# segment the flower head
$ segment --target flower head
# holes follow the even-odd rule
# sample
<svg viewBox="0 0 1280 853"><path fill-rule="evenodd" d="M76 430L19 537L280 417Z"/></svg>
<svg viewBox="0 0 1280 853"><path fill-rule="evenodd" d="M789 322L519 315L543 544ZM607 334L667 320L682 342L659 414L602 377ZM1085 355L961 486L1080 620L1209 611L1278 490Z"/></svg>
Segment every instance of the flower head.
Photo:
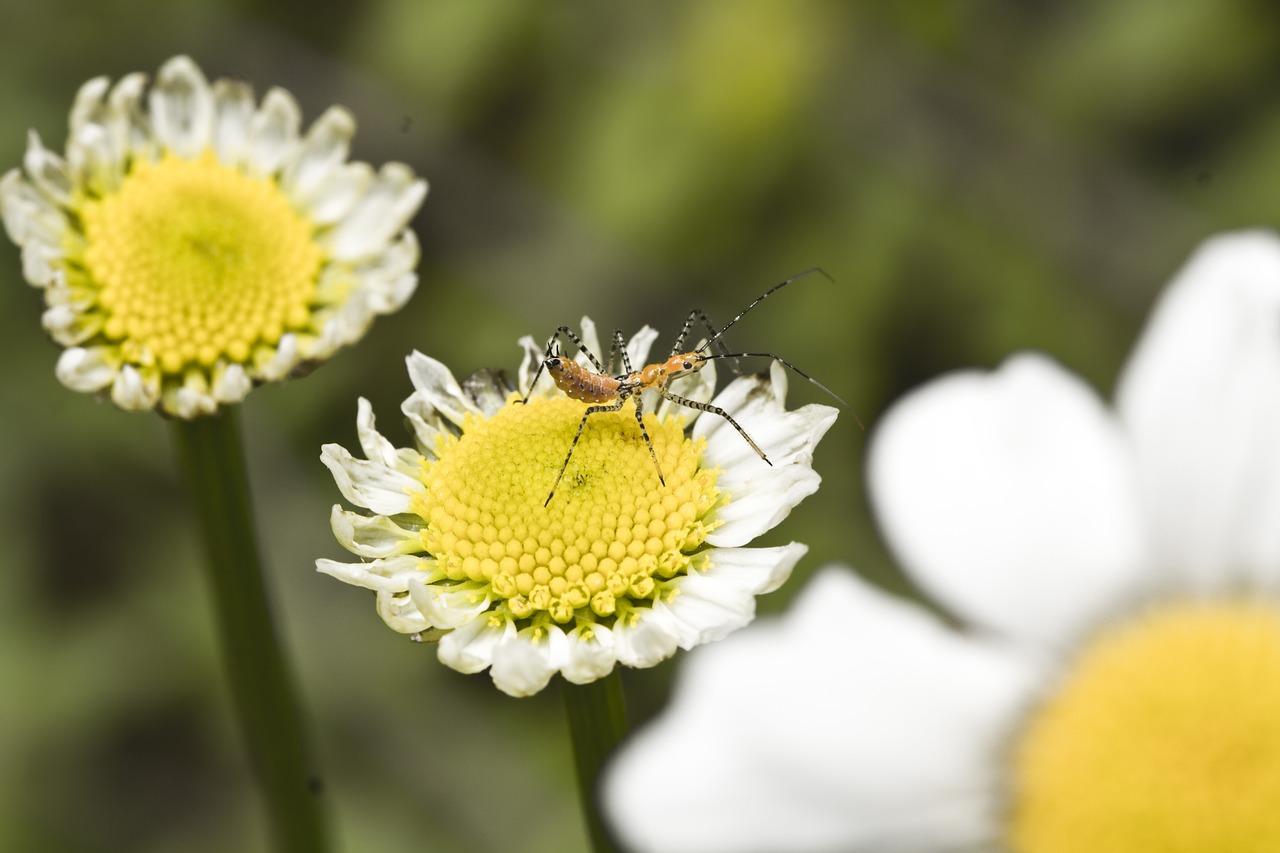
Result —
<svg viewBox="0 0 1280 853"><path fill-rule="evenodd" d="M1205 245L1166 292L1122 377L1115 411L1108 410L1084 384L1041 356L1016 356L994 373L968 372L941 378L904 399L885 417L872 442L868 468L871 493L885 536L916 582L964 624L961 632L835 568L818 576L785 618L692 656L670 710L621 755L605 791L615 823L635 850L1056 851L1247 851L1280 849L1280 496L1280 240L1267 233L1221 236ZM666 799L660 822L638 815L639 804L678 779L682 797Z"/></svg>
<svg viewBox="0 0 1280 853"><path fill-rule="evenodd" d="M806 549L797 543L771 548L742 547L781 521L820 481L810 464L813 448L834 420L836 410L820 405L784 410L785 376L777 366L768 377L743 377L731 383L717 399L770 452L771 468L723 420L665 403L645 416L646 429L665 478L661 484L631 408L590 416L552 501L546 499L587 406L557 392L546 376L523 405L540 351L528 337L515 388L500 375L480 373L460 385L443 364L417 352L407 360L414 391L401 408L414 429L414 448L396 448L375 429L370 405L361 399L357 426L365 460L332 443L321 452L344 497L360 510L333 507L332 526L341 544L366 562L317 561L318 570L376 592L378 612L392 629L418 637L439 639L439 658L455 670L472 674L488 668L497 687L514 696L539 692L557 671L576 684L595 681L619 664L650 667L681 649L721 638L752 620L755 595L777 588ZM714 369L680 380L680 394L703 401L715 389ZM643 363L656 333L646 327L627 346L633 363ZM583 339L599 352L594 326L583 318Z"/></svg>
<svg viewBox="0 0 1280 853"><path fill-rule="evenodd" d="M44 327L64 348L55 373L73 390L108 393L117 406L130 410L158 409L188 419L241 400L256 383L283 379L362 337L375 315L396 311L416 288L417 241L405 226L425 197L426 185L403 164L389 163L376 173L366 164L346 161L355 121L345 109L332 106L302 135L299 107L287 92L272 88L258 106L249 85L229 78L209 83L192 60L179 56L163 65L148 92L144 74L130 74L112 86L104 77L82 86L72 108L65 158L45 148L33 131L23 166L0 177L0 211L10 237L22 247L24 276L45 293Z"/></svg>

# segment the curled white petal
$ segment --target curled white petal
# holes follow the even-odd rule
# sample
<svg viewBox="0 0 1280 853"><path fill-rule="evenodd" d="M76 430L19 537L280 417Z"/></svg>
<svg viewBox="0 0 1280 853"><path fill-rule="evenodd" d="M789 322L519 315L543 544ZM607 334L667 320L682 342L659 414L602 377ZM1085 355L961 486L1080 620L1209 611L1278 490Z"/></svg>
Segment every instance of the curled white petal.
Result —
<svg viewBox="0 0 1280 853"><path fill-rule="evenodd" d="M557 626L537 626L523 628L513 636L505 636L494 648L490 675L496 687L512 697L526 697L541 691L560 668L567 655L567 642L564 632Z"/></svg>
<svg viewBox="0 0 1280 853"><path fill-rule="evenodd" d="M491 601L487 586L466 583L457 585L423 584L412 587L410 592L418 608L434 627L446 629L459 628L480 618L488 608Z"/></svg>
<svg viewBox="0 0 1280 853"><path fill-rule="evenodd" d="M331 527L336 538L343 547L359 556L372 559L419 552L422 548L422 541L417 531L402 528L389 518L381 515L369 516L343 509L340 505L335 505L331 512Z"/></svg>
<svg viewBox="0 0 1280 853"><path fill-rule="evenodd" d="M415 350L406 360L410 378L418 396L430 407L457 425L461 425L467 413L478 413L478 409L471 405L464 395L460 386L449 369L442 363Z"/></svg>
<svg viewBox="0 0 1280 853"><path fill-rule="evenodd" d="M63 351L59 358L55 371L57 378L65 385L73 390L85 392L96 392L111 385L120 369L119 358L113 347L72 347Z"/></svg>
<svg viewBox="0 0 1280 853"><path fill-rule="evenodd" d="M151 371L144 371L131 364L124 364L116 376L111 387L111 399L117 406L128 411L144 411L154 408L160 397L160 385L158 373Z"/></svg>
<svg viewBox="0 0 1280 853"><path fill-rule="evenodd" d="M679 631L668 608L638 608L625 618L620 618L613 628L618 661L628 666L640 668L650 667L674 655L679 646Z"/></svg>
<svg viewBox="0 0 1280 853"><path fill-rule="evenodd" d="M327 444L322 447L321 460L330 470L340 491L348 501L382 515L392 515L410 511L411 496L423 489L422 481L379 463L356 459L344 448L336 444Z"/></svg>
<svg viewBox="0 0 1280 853"><path fill-rule="evenodd" d="M360 397L358 401L357 430L361 448L367 459L380 463L412 478L416 478L421 470L419 454L410 449L398 449L375 428L375 417L371 405L366 398Z"/></svg>
<svg viewBox="0 0 1280 853"><path fill-rule="evenodd" d="M601 624L591 623L580 625L567 633L565 659L560 672L569 683L581 684L590 683L609 674L614 669L617 658L613 633L611 629Z"/></svg>
<svg viewBox="0 0 1280 853"><path fill-rule="evenodd" d="M372 590L393 593L407 593L409 589L409 579L423 574L422 565L431 562L412 555L399 555L388 558L356 563L345 563L325 558L316 560L316 570L349 584Z"/></svg>
<svg viewBox="0 0 1280 853"><path fill-rule="evenodd" d="M444 635L438 645L438 658L444 664L460 672L469 674L479 672L491 665L495 648L507 638L516 636L516 627L511 620L492 613L487 613Z"/></svg>

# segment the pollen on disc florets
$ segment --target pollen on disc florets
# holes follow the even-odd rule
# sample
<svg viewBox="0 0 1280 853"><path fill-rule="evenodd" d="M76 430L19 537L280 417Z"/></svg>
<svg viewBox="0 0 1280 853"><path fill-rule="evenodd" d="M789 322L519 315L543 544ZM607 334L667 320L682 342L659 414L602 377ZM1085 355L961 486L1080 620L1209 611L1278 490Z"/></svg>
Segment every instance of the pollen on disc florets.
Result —
<svg viewBox="0 0 1280 853"><path fill-rule="evenodd" d="M167 155L156 162L137 162L116 193L83 205L86 241L85 264L100 288L98 303L105 313L103 331L108 339L132 344L132 349L149 352L165 373L176 374L187 364L209 368L221 358L243 364L261 347L265 358L284 332L306 327L323 253L314 240L313 226L295 211L273 182L249 176L221 164L210 151L193 161Z"/></svg>
<svg viewBox="0 0 1280 853"><path fill-rule="evenodd" d="M591 415L551 501L546 499L585 410L582 403L562 398L508 404L490 418L468 416L460 436L441 437L435 459L423 461L422 475L426 488L414 501L413 509L425 522L420 534L423 546L450 581L488 584L497 607L520 620L537 618L541 612L562 625L577 618L612 618L629 603L643 605L661 595L666 580L696 568L696 551L714 526L706 517L718 501L717 470L698 465L703 442L687 439L676 419L646 415L645 423L667 485L662 486L629 404L618 412Z"/></svg>

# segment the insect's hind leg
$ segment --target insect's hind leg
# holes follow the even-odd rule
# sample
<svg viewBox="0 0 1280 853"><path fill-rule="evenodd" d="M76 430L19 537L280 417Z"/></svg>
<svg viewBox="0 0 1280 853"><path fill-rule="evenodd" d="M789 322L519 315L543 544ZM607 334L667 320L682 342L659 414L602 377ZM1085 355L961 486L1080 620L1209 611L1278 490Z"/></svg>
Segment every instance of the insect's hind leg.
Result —
<svg viewBox="0 0 1280 853"><path fill-rule="evenodd" d="M742 437L757 455L772 467L772 463L764 452L754 441L740 424L726 411L721 407L680 396L662 387L659 392L663 398L680 405L697 410L714 414L726 420Z"/></svg>
<svg viewBox="0 0 1280 853"><path fill-rule="evenodd" d="M665 488L665 480L657 457L656 452L643 420L643 415L642 398L640 394L635 394L635 417L643 438L653 460L660 484Z"/></svg>

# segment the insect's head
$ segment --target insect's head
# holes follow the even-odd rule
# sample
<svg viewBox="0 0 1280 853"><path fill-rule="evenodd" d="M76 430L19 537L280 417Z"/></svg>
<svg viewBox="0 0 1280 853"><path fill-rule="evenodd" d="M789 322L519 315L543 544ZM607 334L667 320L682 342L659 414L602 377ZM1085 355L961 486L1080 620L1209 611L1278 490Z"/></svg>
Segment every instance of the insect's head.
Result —
<svg viewBox="0 0 1280 853"><path fill-rule="evenodd" d="M663 371L668 381L698 372L704 367L707 361L707 355L695 350L690 352L673 355L663 365Z"/></svg>

